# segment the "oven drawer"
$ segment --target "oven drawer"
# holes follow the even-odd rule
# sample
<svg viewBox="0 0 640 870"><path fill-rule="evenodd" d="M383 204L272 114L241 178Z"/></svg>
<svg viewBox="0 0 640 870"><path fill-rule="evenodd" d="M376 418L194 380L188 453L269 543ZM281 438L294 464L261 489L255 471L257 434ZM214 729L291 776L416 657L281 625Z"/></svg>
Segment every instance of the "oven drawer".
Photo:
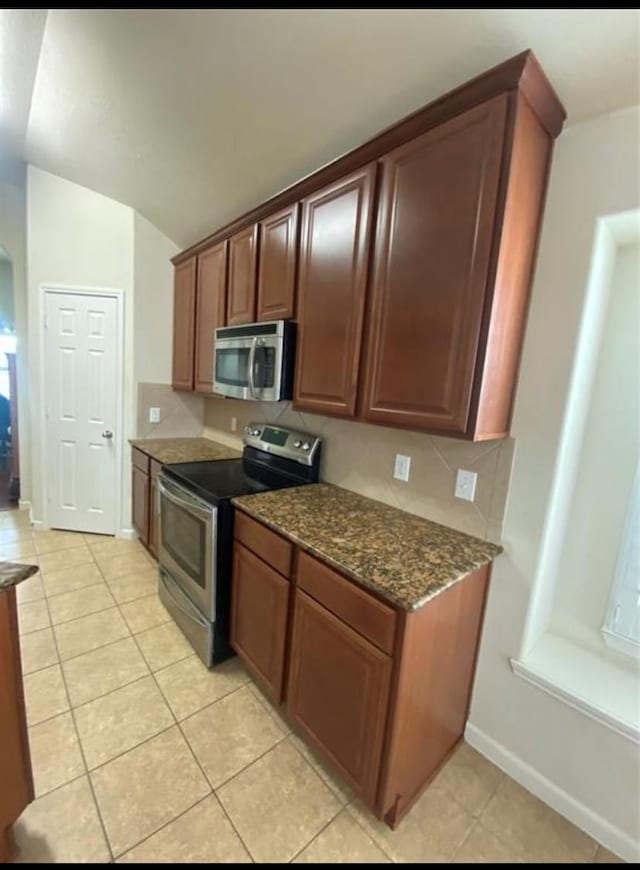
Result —
<svg viewBox="0 0 640 870"><path fill-rule="evenodd" d="M396 612L353 582L345 578L327 565L304 552L300 552L297 571L297 585L352 628L388 654L392 654L395 636Z"/></svg>
<svg viewBox="0 0 640 870"><path fill-rule="evenodd" d="M293 546L290 542L240 511L236 509L234 524L234 538L261 558L268 564L288 579L290 572Z"/></svg>
<svg viewBox="0 0 640 870"><path fill-rule="evenodd" d="M190 599L182 590L179 585L167 572L161 569L159 573L158 593L161 601L177 625L181 630L205 665L211 667L213 660L213 624L203 616Z"/></svg>

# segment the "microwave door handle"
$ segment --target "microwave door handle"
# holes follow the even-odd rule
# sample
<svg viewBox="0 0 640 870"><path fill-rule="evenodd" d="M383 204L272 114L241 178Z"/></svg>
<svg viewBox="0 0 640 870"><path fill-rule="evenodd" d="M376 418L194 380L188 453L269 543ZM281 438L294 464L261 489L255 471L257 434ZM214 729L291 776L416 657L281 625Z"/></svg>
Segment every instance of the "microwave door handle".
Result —
<svg viewBox="0 0 640 870"><path fill-rule="evenodd" d="M255 358L258 340L257 336L254 336L252 342L248 358L248 380L249 392L252 399L256 399L255 391L254 372Z"/></svg>

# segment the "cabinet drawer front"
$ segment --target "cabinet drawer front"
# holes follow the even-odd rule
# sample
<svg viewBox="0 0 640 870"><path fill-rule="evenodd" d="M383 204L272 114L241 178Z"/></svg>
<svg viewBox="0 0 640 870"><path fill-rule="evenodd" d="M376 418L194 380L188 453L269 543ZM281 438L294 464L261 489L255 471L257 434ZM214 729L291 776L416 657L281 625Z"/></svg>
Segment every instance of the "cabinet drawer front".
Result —
<svg viewBox="0 0 640 870"><path fill-rule="evenodd" d="M251 550L287 578L290 573L292 550L292 545L282 537L240 511L235 511L234 534L235 539Z"/></svg>
<svg viewBox="0 0 640 870"><path fill-rule="evenodd" d="M134 447L132 450L132 461L133 465L148 475L150 468L150 457L142 451Z"/></svg>
<svg viewBox="0 0 640 870"><path fill-rule="evenodd" d="M328 566L301 551L299 559L297 576L298 585L342 620L388 654L393 652L396 621L396 611L382 603L354 583L345 578Z"/></svg>

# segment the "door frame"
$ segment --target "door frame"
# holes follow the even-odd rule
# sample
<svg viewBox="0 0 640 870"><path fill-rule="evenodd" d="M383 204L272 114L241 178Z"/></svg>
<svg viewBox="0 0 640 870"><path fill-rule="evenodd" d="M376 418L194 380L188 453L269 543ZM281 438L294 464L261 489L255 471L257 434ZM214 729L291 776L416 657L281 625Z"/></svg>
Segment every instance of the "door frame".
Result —
<svg viewBox="0 0 640 870"><path fill-rule="evenodd" d="M104 297L115 298L117 307L116 316L116 388L117 392L115 430L123 435L125 390L124 375L124 315L125 296L123 288L108 288L48 283L40 286L38 297L39 369L38 373L41 401L38 416L40 427L40 453L42 496L42 528L49 529L49 492L46 457L46 432L47 426L45 392L46 381L45 374L45 352L46 336L45 323L47 294ZM115 446L116 454L116 471L113 531L114 537L119 535L122 509L123 441L117 437Z"/></svg>

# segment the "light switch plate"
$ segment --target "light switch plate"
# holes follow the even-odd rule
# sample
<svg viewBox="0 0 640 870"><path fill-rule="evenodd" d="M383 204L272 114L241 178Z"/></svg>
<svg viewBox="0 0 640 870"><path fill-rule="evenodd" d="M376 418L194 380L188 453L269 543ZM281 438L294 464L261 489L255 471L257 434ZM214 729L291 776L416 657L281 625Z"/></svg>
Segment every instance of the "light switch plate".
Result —
<svg viewBox="0 0 640 870"><path fill-rule="evenodd" d="M149 423L160 423L160 408L154 407L149 407Z"/></svg>
<svg viewBox="0 0 640 870"><path fill-rule="evenodd" d="M477 473L467 470L459 469L457 473L455 492L455 497L473 502L475 497L475 493L477 481Z"/></svg>
<svg viewBox="0 0 640 870"><path fill-rule="evenodd" d="M396 454L394 468L394 478L406 482L409 480L411 457L406 455Z"/></svg>
<svg viewBox="0 0 640 870"><path fill-rule="evenodd" d="M232 416L230 420L230 429L233 433L237 430L237 417L233 416Z"/></svg>

